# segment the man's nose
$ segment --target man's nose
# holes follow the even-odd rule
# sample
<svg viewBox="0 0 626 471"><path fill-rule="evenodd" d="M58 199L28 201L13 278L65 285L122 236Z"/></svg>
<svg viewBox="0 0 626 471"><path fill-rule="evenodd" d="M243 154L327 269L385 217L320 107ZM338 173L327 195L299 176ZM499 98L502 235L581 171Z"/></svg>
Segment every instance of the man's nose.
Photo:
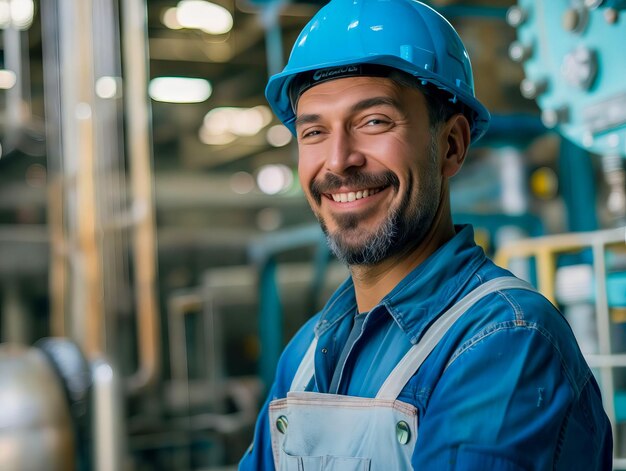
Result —
<svg viewBox="0 0 626 471"><path fill-rule="evenodd" d="M345 132L335 133L331 140L331 146L328 153L326 164L327 171L337 174L341 174L355 168L362 167L366 161L365 156L357 147L353 136Z"/></svg>

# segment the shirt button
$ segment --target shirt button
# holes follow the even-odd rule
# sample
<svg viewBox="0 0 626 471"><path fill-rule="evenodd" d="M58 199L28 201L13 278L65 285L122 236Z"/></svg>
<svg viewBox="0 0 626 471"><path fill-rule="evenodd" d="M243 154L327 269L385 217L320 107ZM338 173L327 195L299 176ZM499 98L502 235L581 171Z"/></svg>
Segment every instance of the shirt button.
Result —
<svg viewBox="0 0 626 471"><path fill-rule="evenodd" d="M328 349L324 347L324 348L321 349L321 351L324 355L325 354L328 352Z"/></svg>
<svg viewBox="0 0 626 471"><path fill-rule="evenodd" d="M288 421L286 417L284 416L280 416L276 421L276 427L281 434L285 434L287 430L288 426Z"/></svg>
<svg viewBox="0 0 626 471"><path fill-rule="evenodd" d="M403 445L407 444L410 440L411 436L410 426L404 421L399 421L396 425L396 434L398 442Z"/></svg>

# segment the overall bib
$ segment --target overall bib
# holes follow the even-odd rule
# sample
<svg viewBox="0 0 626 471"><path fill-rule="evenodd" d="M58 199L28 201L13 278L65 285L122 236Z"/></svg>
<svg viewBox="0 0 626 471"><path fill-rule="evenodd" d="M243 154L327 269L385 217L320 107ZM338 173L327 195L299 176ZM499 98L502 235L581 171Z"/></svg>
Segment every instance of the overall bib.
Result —
<svg viewBox="0 0 626 471"><path fill-rule="evenodd" d="M271 401L269 408L270 429L274 462L277 471L367 471L410 470L412 457L418 434L418 418L416 406L397 400L399 394L452 325L477 301L491 292L511 288L534 290L528 283L513 277L500 277L482 284L438 318L426 332L418 343L411 347L387 378L374 398L368 398L312 392L306 392L305 388L314 376L314 355L318 339L313 340L296 373L286 398Z"/></svg>

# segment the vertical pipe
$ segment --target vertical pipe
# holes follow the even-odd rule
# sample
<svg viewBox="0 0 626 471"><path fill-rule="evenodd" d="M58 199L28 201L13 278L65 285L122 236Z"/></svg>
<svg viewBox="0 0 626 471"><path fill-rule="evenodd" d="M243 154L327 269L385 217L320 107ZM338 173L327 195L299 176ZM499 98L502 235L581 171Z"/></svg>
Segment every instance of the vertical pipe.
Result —
<svg viewBox="0 0 626 471"><path fill-rule="evenodd" d="M266 58L269 76L279 73L282 69L284 64L283 54L282 35L281 28L279 22L279 14L282 7L282 2L280 1L272 1L264 4L261 14L261 20L265 28L266 50Z"/></svg>
<svg viewBox="0 0 626 471"><path fill-rule="evenodd" d="M15 73L16 79L15 85L6 91L6 124L4 148L4 153L11 151L16 147L20 131L24 123L23 88L25 78L23 74L22 48L21 43L22 36L20 31L12 25L8 25L2 32L3 41L4 63L5 68Z"/></svg>
<svg viewBox="0 0 626 471"><path fill-rule="evenodd" d="M612 354L610 314L608 303L606 279L605 241L599 235L591 241L593 254L593 264L595 284L596 302L596 317L598 336L599 354L608 356ZM607 414L612 425L613 436L616 436L615 389L612 366L610 364L600 367L600 378L602 390L609 393L603 395L603 400Z"/></svg>
<svg viewBox="0 0 626 471"><path fill-rule="evenodd" d="M115 332L121 314L130 314L132 307L132 300L130 293L129 271L126 263L128 250L126 237L127 227L122 221L130 219L126 215L127 198L124 165L124 146L122 124L121 94L116 88L112 94L95 97L95 113L97 117L94 136L98 155L95 170L98 186L97 207L101 231L100 246L100 255L103 267L103 285L105 310L104 333ZM116 0L93 0L94 74L96 93L99 80L110 80L116 87L121 85L121 52L119 36L119 17ZM119 335L105 335L105 351L112 355L119 350Z"/></svg>
<svg viewBox="0 0 626 471"><path fill-rule="evenodd" d="M259 327L261 348L260 365L260 374L265 388L269 388L273 382L275 370L283 347L282 330L283 319L282 310L278 288L277 271L276 262L273 257L268 257L261 266L260 275L260 310Z"/></svg>
<svg viewBox="0 0 626 471"><path fill-rule="evenodd" d="M99 256L95 174L96 149L94 143L94 113L92 21L92 0L60 0L58 4L59 12L59 40L61 111L61 143L63 151L64 188L68 229L68 254L71 270L69 292L70 336L79 341L89 358L102 352L103 313L101 277L101 268Z"/></svg>
<svg viewBox="0 0 626 471"><path fill-rule="evenodd" d="M139 369L130 379L128 384L131 392L136 392L149 386L155 382L159 373L159 334L157 298L155 293L156 275L156 264L155 260L156 248L151 152L150 117L147 89L148 75L147 27L146 22L147 15L145 2L141 0L128 0L124 2L125 9L122 16L123 46L123 63L125 74L125 93L127 120L127 131L133 207L133 214L136 219L133 237L133 253L134 259L138 342L139 340Z"/></svg>
<svg viewBox="0 0 626 471"><path fill-rule="evenodd" d="M64 174L62 158L61 132L61 106L59 20L58 2L51 0L42 0L41 5L42 31L42 44L46 133L46 146L48 177L48 224L50 235L50 261L49 280L51 323L51 334L56 337L66 337L66 292L68 280L68 270L66 254L64 215Z"/></svg>
<svg viewBox="0 0 626 471"><path fill-rule="evenodd" d="M536 249L537 259L537 269L538 289L545 297L553 303L556 304L555 288L555 277L556 271L555 264L556 264L554 251L549 247L539 247Z"/></svg>
<svg viewBox="0 0 626 471"><path fill-rule="evenodd" d="M121 391L119 381L110 365L102 359L97 359L92 362L93 396L92 410L94 415L93 419L94 455L95 471L118 471L122 469L122 457L124 453L122 442L123 422Z"/></svg>

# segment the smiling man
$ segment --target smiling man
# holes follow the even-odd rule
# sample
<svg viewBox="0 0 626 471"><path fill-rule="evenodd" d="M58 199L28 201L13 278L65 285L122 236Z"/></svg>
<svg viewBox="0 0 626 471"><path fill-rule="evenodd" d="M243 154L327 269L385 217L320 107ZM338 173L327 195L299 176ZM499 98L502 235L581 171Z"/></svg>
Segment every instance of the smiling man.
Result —
<svg viewBox="0 0 626 471"><path fill-rule="evenodd" d="M310 21L297 40L285 70L270 79L266 94L276 114L298 137L300 183L335 255L348 265L351 274L323 308L296 334L282 355L270 394L258 418L254 442L240 463L240 470L339 470L343 471L432 470L609 470L612 466L611 430L596 383L563 316L532 287L491 262L473 240L472 227L453 225L449 199L449 179L461 169L471 141L482 137L489 123L489 113L474 95L471 65L458 35L445 19L424 4L411 0L333 0Z"/></svg>

